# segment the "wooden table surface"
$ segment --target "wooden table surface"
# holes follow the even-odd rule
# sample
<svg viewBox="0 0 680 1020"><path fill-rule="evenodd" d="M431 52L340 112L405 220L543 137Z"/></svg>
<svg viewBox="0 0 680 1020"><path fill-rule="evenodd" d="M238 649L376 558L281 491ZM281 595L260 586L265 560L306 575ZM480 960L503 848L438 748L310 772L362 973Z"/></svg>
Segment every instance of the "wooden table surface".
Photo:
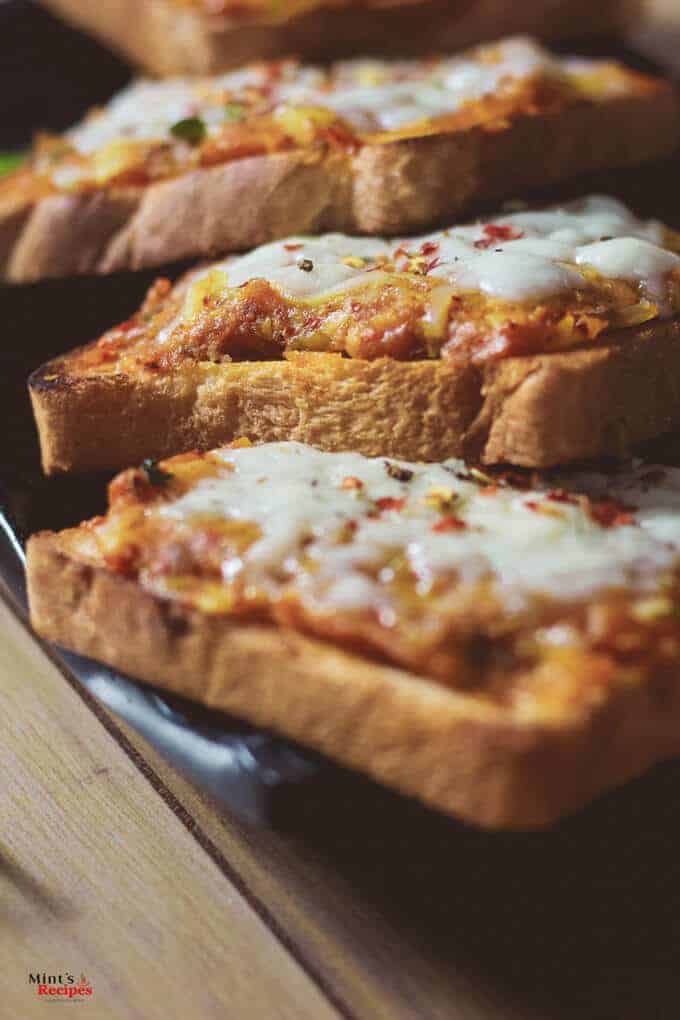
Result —
<svg viewBox="0 0 680 1020"><path fill-rule="evenodd" d="M408 1020L415 1017L478 1020L539 1016L527 1007L518 1011L502 993L455 966L446 966L401 915L391 919L326 858L322 845L305 844L273 828L251 827L201 795L144 740L65 675L50 652L30 633L23 612L7 589L0 588L0 759L4 781L0 786L0 958L3 964L1 1017L34 1020L47 1008L28 976L34 972L85 974L93 987L93 997L78 1005L90 1017L195 1020L323 1020L342 1017L360 1020ZM367 841L370 858L376 835L360 821L348 834L349 846ZM412 839L407 806L404 836ZM339 802L339 816L346 816L348 804ZM359 820L367 806L357 804Z"/></svg>
<svg viewBox="0 0 680 1020"><path fill-rule="evenodd" d="M0 740L3 779L0 789L0 957L3 965L1 1017L31 1020L44 1014L46 1004L29 981L29 972L86 974L93 988L93 998L80 1004L88 1017L154 1020L281 1018L287 1020L334 1020L342 1014L229 875L229 867L203 827L193 797L168 770L159 776L152 761L140 759L120 728L95 714L30 637L5 604L0 601Z"/></svg>

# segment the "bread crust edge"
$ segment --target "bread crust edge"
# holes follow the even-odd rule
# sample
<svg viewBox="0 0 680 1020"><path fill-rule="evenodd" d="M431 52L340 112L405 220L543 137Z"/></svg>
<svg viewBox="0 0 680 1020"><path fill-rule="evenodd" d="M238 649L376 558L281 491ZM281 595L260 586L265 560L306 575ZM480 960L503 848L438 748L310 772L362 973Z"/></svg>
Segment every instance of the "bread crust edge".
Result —
<svg viewBox="0 0 680 1020"><path fill-rule="evenodd" d="M29 387L46 474L120 469L150 457L164 457L192 449L209 449L245 436L255 442L295 440L332 451L350 449L367 455L429 461L458 457L490 464L504 463L540 468L605 456L625 456L641 443L680 427L680 319L612 334L609 341L583 350L506 359L482 368L439 360L402 362L387 358L365 361L332 354L292 354L284 361L189 365L171 375L134 378L128 375L79 376L69 372L69 355L49 362L30 377Z"/></svg>
<svg viewBox="0 0 680 1020"><path fill-rule="evenodd" d="M254 60L298 54L309 60L327 60L358 52L393 56L461 49L487 39L520 33L534 33L545 39L610 31L626 22L627 9L633 7L631 0L603 0L595 7L587 0L580 0L568 8L535 0L512 6L493 0L457 0L454 10L446 0L424 0L367 10L345 9L308 12L281 24L239 25L219 17L210 18L190 10L182 12L169 0L96 0L41 0L43 5L72 24L89 32L155 76L212 74Z"/></svg>
<svg viewBox="0 0 680 1020"><path fill-rule="evenodd" d="M137 678L276 731L431 806L486 828L530 829L546 826L608 788L622 783L679 750L680 688L656 698L647 686L617 688L604 703L557 722L526 722L499 706L286 629L211 616L158 599L136 584L74 555L68 533L39 533L29 540L27 571L32 626L40 635Z"/></svg>

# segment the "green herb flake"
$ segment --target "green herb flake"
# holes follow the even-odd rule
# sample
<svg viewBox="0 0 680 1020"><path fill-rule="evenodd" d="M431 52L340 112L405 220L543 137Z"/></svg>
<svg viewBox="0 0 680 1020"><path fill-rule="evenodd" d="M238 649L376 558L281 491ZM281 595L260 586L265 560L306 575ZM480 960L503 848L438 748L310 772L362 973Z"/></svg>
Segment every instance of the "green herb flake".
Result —
<svg viewBox="0 0 680 1020"><path fill-rule="evenodd" d="M414 472L412 470L404 468L399 465L385 460L384 464L388 475L395 480L406 483L410 481L413 477Z"/></svg>
<svg viewBox="0 0 680 1020"><path fill-rule="evenodd" d="M193 116L179 121L172 125L170 129L170 133L177 138L187 142L191 145L198 145L203 141L206 135L206 127L204 122L200 117Z"/></svg>
<svg viewBox="0 0 680 1020"><path fill-rule="evenodd" d="M24 161L26 157L24 153L0 153L0 176L3 175L8 174L20 166Z"/></svg>
<svg viewBox="0 0 680 1020"><path fill-rule="evenodd" d="M486 486L496 484L496 478L477 468L471 466L469 473L472 479L479 484Z"/></svg>
<svg viewBox="0 0 680 1020"><path fill-rule="evenodd" d="M246 109L242 104L232 103L227 103L224 108L225 120L229 122L237 122L243 120L246 113Z"/></svg>
<svg viewBox="0 0 680 1020"><path fill-rule="evenodd" d="M141 469L146 475L150 484L156 487L162 487L170 482L174 476L161 468L156 460L149 458L142 462Z"/></svg>

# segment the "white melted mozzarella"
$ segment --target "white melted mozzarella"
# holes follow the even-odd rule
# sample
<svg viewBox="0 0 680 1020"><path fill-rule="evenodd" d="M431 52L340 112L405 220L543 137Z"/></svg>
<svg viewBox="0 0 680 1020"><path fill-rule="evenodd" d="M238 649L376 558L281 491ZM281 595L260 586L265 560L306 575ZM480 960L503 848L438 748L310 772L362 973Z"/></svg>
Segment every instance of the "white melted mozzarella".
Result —
<svg viewBox="0 0 680 1020"><path fill-rule="evenodd" d="M193 81L181 78L154 81L143 79L135 81L115 95L106 106L92 113L67 133L68 140L83 154L91 154L111 142L121 139L150 140L165 140L172 125L184 119L200 114L208 126L225 123L224 91L237 93L247 87L258 87L264 83L265 77L261 69L255 66L229 73L214 79Z"/></svg>
<svg viewBox="0 0 680 1020"><path fill-rule="evenodd" d="M233 465L233 472L224 478L203 480L174 502L161 504L156 512L184 522L204 512L257 522L263 534L236 565L246 582L274 589L282 576L296 577L300 556L312 557L319 567L296 578L305 599L327 608L389 608L387 591L371 577L371 568L398 554L405 554L425 591L436 577L456 575L463 583L490 578L509 606L519 607L527 597L542 595L565 600L586 597L623 584L643 592L653 591L662 573L677 564L680 551L680 469L652 469L639 463L628 472L611 476L588 474L570 476L569 490L633 504L634 523L603 527L595 521L584 505L551 499L546 488L531 492L502 486L491 493L472 480L463 462L452 460L437 465L389 461L367 458L355 453L326 453L292 442L219 451L223 460ZM447 512L466 524L462 530L432 530ZM349 521L356 522L352 540L338 545L338 530ZM400 509L385 508L367 517L386 496L405 501ZM225 565L225 577L234 577L234 562ZM347 488L346 478L359 480L361 487ZM395 478L394 465L407 472L403 479ZM442 507L441 500L450 499L450 509Z"/></svg>
<svg viewBox="0 0 680 1020"><path fill-rule="evenodd" d="M223 272L226 286L236 287L253 278L265 278L289 297L300 300L316 300L336 291L377 276L375 258L394 258L401 248L416 256L424 243L431 249L428 258L433 264L427 274L461 291L480 291L494 298L519 301L539 300L579 286L583 283L582 267L592 267L607 277L620 278L643 285L661 303L660 314L667 312L662 302L666 274L680 265L680 256L661 247L663 228L659 222L639 220L618 200L603 196L592 196L562 206L498 216L473 225L457 227L405 240L389 241L330 234L317 238L293 238L259 247L245 256L227 259L212 266ZM510 238L496 240L484 229L490 224L500 227Z"/></svg>
<svg viewBox="0 0 680 1020"><path fill-rule="evenodd" d="M229 287L237 287L254 278L264 278L279 288L282 292L298 298L313 298L319 294L347 283L359 274L356 269L343 262L343 258L353 258L371 259L377 255L386 255L389 251L388 245L383 240L367 238L349 238L340 234L329 234L316 238L291 238L284 242L276 242L265 245L239 258L219 263L216 268L226 273Z"/></svg>
<svg viewBox="0 0 680 1020"><path fill-rule="evenodd" d="M648 283L661 291L661 278L680 263L680 257L660 247L663 227L658 222L638 220L621 202L606 196L591 196L585 199L538 211L525 211L487 221L510 228L511 238L494 240L481 252L476 245L484 241L484 224L450 229L442 241L436 233L425 238L440 243L439 262L431 275L441 277L462 289L479 290L493 297L509 300L540 299L579 286L583 279L578 266L592 266L604 276ZM644 261L639 259L641 251L645 253Z"/></svg>
<svg viewBox="0 0 680 1020"><path fill-rule="evenodd" d="M638 237L616 237L612 239L586 245L577 249L574 258L577 264L590 266L605 276L642 283L648 292L663 302L664 298L662 285L664 277L680 264L680 256Z"/></svg>
<svg viewBox="0 0 680 1020"><path fill-rule="evenodd" d="M87 118L68 133L68 138L81 153L90 153L119 138L165 140L172 125L186 117L201 116L210 132L217 132L225 121L225 93L233 104L246 89L258 89L271 106L315 106L334 110L359 131L391 130L456 111L466 102L494 93L507 84L538 72L565 73L565 62L554 57L528 38L512 38L495 45L493 59L485 62L471 57L458 57L425 63L421 61L386 62L357 59L336 64L329 73L314 67L300 67L292 62L282 64L277 78L269 78L265 65L255 65L209 79L172 79L165 81L138 80L115 96L105 108Z"/></svg>
<svg viewBox="0 0 680 1020"><path fill-rule="evenodd" d="M496 251L491 250L462 256L456 264L446 263L434 269L432 275L442 277L460 290L481 292L500 299L520 301L552 295L578 286L582 281L582 277L575 269L554 259L524 251Z"/></svg>
<svg viewBox="0 0 680 1020"><path fill-rule="evenodd" d="M519 80L539 72L559 73L563 63L527 38L507 39L498 45L496 59L489 63L462 57L439 61L427 74L416 77L405 62L395 65L397 72L400 68L403 80L387 80L382 85L379 65L374 65L376 85L352 86L351 79L361 77L353 61L346 64L348 84L337 88L327 95L318 95L319 104L333 109L360 130L396 130L421 120L453 113L466 103L495 93L507 83Z"/></svg>

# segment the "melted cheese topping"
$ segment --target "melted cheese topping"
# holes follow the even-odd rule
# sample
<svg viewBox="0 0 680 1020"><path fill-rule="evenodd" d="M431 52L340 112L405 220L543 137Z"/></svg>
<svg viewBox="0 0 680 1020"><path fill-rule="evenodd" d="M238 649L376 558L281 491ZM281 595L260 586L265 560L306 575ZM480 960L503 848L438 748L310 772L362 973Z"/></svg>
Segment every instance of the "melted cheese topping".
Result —
<svg viewBox="0 0 680 1020"><path fill-rule="evenodd" d="M246 583L275 595L285 578L292 579L304 603L323 610L377 609L385 623L396 609L394 591L384 584L395 558L404 557L422 595L442 578L468 583L489 579L509 610L521 610L528 600L546 596L556 601L580 599L623 586L644 593L658 591L665 574L677 565L680 548L680 469L652 469L639 463L630 472L613 475L573 474L567 478L568 487L596 499L621 500L628 506L611 508L603 518L587 500L551 491L547 485L531 490L481 484L460 460L437 464L408 464L347 453L325 453L299 443L278 443L240 449L225 448L214 455L234 469L224 476L203 478L177 499L160 502L146 511L185 525L204 517L255 522L261 535L244 553L223 563L223 576L228 582L240 575Z"/></svg>
<svg viewBox="0 0 680 1020"><path fill-rule="evenodd" d="M561 76L569 74L569 62L557 59L529 39L509 39L469 56L427 61L405 61L389 62L362 59L337 63L328 71L312 67L301 67L291 60L275 65L257 65L208 79L177 79L156 82L140 80L122 91L105 107L68 132L67 138L81 154L90 154L119 139L154 141L168 139L171 126L186 118L200 116L209 135L219 133L229 115L224 103L250 102L254 92L273 112L282 107L321 108L334 111L359 132L391 131L434 117L455 113L467 102L487 96L506 86L538 73Z"/></svg>
<svg viewBox="0 0 680 1020"><path fill-rule="evenodd" d="M213 293L240 286L252 279L263 278L292 300L320 302L336 291L379 281L381 272L413 269L413 260L419 260L418 274L446 283L459 291L479 291L493 298L519 302L542 299L584 286L590 269L605 277L634 281L659 302L661 314L671 314L671 308L664 308L664 280L668 273L680 266L680 256L662 247L664 227L656 221L640 221L621 203L610 197L592 196L579 201L541 211L526 211L405 240L387 241L331 234L316 238L297 237L263 246L242 257L224 259L198 275L193 287L201 287L208 273L212 273ZM191 316L195 303L190 290L185 307L185 319Z"/></svg>

